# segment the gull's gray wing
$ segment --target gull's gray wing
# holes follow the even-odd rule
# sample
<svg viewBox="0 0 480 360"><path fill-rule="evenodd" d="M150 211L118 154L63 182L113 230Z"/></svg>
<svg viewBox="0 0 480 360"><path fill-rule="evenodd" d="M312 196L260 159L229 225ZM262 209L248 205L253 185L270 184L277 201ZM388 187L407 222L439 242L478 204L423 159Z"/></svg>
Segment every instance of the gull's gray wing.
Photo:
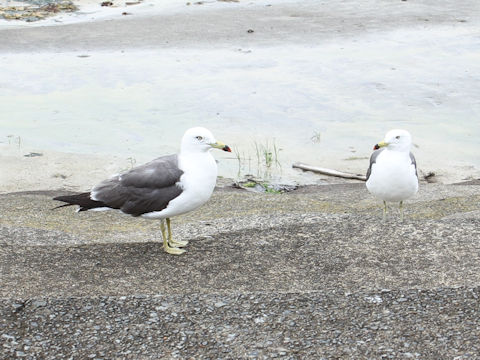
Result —
<svg viewBox="0 0 480 360"><path fill-rule="evenodd" d="M135 168L125 173L113 177L102 182L94 187L91 192L91 197L93 200L100 201L112 208L119 209L125 213L135 216L154 211L160 211L167 207L168 203L182 193L182 189L177 185L183 172L178 166L178 155L170 155L158 158L150 162Z"/></svg>
<svg viewBox="0 0 480 360"><path fill-rule="evenodd" d="M377 158L382 151L386 149L387 148L383 147L379 149L374 151L371 156L370 158L370 162L369 167L366 174L366 180L368 181L369 178L371 174L372 169L372 165L375 163Z"/></svg>
<svg viewBox="0 0 480 360"><path fill-rule="evenodd" d="M411 163L414 165L415 169L415 173L418 179L418 177L417 166L415 157L414 156L412 152L410 152L409 155L410 155Z"/></svg>

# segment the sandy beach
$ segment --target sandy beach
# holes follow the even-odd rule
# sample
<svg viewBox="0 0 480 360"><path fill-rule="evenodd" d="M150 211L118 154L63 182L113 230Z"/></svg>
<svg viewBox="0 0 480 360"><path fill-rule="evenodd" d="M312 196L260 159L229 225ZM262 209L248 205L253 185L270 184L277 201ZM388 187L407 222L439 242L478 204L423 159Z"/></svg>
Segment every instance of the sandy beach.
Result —
<svg viewBox="0 0 480 360"><path fill-rule="evenodd" d="M199 124L211 128L216 136L236 150L234 156L218 155L220 175L234 179L249 174L262 175L262 160L256 157L255 146L277 145L280 168L273 169L275 181L322 184L334 180L292 170L290 165L297 161L353 173L365 173L372 147L392 127L408 128L414 137L414 151L422 174L434 172L438 182L451 183L480 177L477 136L480 132L478 86L480 64L475 36L480 21L478 4L473 1L445 1L438 7L434 1L366 1L359 8L355 1L335 2L250 1L185 3L148 1L137 5L118 3L109 8L90 1L76 3L80 10L30 23L0 20L0 66L2 70L0 136L1 192L59 188L85 190L98 180L129 167L178 150L178 140L186 128ZM42 156L27 157L32 152ZM121 15L127 7L129 15Z"/></svg>

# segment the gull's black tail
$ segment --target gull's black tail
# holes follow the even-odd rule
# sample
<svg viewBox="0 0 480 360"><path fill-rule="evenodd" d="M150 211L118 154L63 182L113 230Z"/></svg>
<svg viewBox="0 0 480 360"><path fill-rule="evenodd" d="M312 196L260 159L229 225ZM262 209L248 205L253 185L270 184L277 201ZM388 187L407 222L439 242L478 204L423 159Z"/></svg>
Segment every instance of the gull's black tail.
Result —
<svg viewBox="0 0 480 360"><path fill-rule="evenodd" d="M67 206L76 205L80 205L79 211L85 211L96 208L105 207L109 206L100 201L92 200L90 197L90 192L83 193L72 195L58 196L52 199L55 200L64 202L67 204L60 205L54 208L55 209Z"/></svg>

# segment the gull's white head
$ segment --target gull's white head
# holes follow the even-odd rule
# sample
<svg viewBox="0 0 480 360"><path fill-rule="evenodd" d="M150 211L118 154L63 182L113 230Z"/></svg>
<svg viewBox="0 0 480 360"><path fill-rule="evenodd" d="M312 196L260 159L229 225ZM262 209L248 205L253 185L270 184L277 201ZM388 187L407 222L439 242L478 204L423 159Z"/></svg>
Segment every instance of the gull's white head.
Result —
<svg viewBox="0 0 480 360"><path fill-rule="evenodd" d="M387 132L383 141L379 143L374 146L374 150L378 149L382 147L386 147L390 150L401 151L410 151L411 146L412 142L412 138L409 132L405 130L399 129L394 129Z"/></svg>
<svg viewBox="0 0 480 360"><path fill-rule="evenodd" d="M181 146L181 152L207 152L213 148L217 148L226 151L231 152L230 148L226 145L220 142L216 141L212 133L208 129L201 127L195 127L187 130L184 135L182 139Z"/></svg>

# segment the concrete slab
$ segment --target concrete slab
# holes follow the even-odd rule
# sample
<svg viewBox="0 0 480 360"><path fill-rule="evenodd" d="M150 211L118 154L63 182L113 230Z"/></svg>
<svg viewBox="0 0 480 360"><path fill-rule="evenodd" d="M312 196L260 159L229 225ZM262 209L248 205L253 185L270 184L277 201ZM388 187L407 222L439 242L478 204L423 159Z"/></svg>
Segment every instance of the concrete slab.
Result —
<svg viewBox="0 0 480 360"><path fill-rule="evenodd" d="M305 187L287 194L259 194L223 187L202 210L174 219L175 235L190 242L187 253L177 257L164 253L161 247L157 222L132 218L115 212L76 214L71 207L53 211L52 192L16 193L1 195L0 243L1 285L1 341L7 355L66 359L72 351L82 358L262 358L275 355L280 358L342 357L433 358L455 356L470 356L478 351L478 288L480 280L480 186L473 182L469 185L422 185L419 196L407 203L405 223L400 223L394 210L386 222L382 223L380 204L367 193L363 184Z"/></svg>

